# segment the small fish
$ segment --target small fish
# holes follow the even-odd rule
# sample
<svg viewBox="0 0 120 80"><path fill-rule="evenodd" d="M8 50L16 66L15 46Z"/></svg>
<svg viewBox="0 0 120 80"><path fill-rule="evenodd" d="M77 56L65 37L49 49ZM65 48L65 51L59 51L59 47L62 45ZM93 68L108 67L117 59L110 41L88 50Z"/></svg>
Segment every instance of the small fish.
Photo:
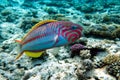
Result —
<svg viewBox="0 0 120 80"><path fill-rule="evenodd" d="M32 57L39 57L43 54L45 50L50 48L62 46L73 42L81 37L82 27L80 25L67 21L62 21L50 20L46 20L38 23L34 26L32 28L23 38L22 40L16 40L20 45L20 53L16 58L15 60L19 59L22 55L24 53L29 56Z"/></svg>

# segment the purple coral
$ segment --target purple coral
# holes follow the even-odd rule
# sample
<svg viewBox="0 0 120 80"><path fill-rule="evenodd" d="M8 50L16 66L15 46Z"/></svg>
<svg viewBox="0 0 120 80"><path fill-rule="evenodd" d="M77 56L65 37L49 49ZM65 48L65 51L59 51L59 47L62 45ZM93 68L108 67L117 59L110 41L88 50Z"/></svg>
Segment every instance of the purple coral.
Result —
<svg viewBox="0 0 120 80"><path fill-rule="evenodd" d="M70 47L71 53L71 57L75 57L74 56L79 54L80 50L86 49L84 45L80 44L75 44Z"/></svg>

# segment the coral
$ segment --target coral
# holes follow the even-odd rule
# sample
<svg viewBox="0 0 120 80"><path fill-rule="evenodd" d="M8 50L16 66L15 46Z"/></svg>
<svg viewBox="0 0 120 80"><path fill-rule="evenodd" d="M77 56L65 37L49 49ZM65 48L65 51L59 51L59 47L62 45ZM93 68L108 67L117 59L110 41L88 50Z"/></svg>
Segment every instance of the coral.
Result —
<svg viewBox="0 0 120 80"><path fill-rule="evenodd" d="M2 16L1 21L4 22L11 22L17 24L19 22L21 22L21 18L23 18L27 12L28 11L23 10L25 9L18 8L18 7L13 9L12 7L7 7L1 10L1 18Z"/></svg>
<svg viewBox="0 0 120 80"><path fill-rule="evenodd" d="M21 29L26 32L28 29L30 29L30 27L32 27L33 25L36 24L37 22L34 21L33 18L30 17L26 17L25 19L21 20L21 23L19 24ZM33 22L32 21L33 21ZM34 22L34 23L33 23Z"/></svg>
<svg viewBox="0 0 120 80"><path fill-rule="evenodd" d="M22 80L26 80L29 79L32 74L32 72L30 71L26 71L23 77L22 76Z"/></svg>
<svg viewBox="0 0 120 80"><path fill-rule="evenodd" d="M81 11L85 12L86 13L94 12L94 10L95 10L93 6L88 4L83 4L85 5L81 6Z"/></svg>
<svg viewBox="0 0 120 80"><path fill-rule="evenodd" d="M89 20L90 19L92 18L92 15L90 14L85 14L85 18Z"/></svg>
<svg viewBox="0 0 120 80"><path fill-rule="evenodd" d="M100 68L106 65L101 59L100 61L96 62L94 62L95 67L94 65L94 67L96 68Z"/></svg>
<svg viewBox="0 0 120 80"><path fill-rule="evenodd" d="M81 50L85 49L85 46L81 44L75 44L70 47L71 53L71 55L72 57L76 55L79 55L80 51Z"/></svg>
<svg viewBox="0 0 120 80"><path fill-rule="evenodd" d="M114 30L113 29L112 36L118 38L116 37L120 38L120 25L119 27Z"/></svg>
<svg viewBox="0 0 120 80"><path fill-rule="evenodd" d="M82 59L86 59L91 58L90 50L80 50L79 54Z"/></svg>
<svg viewBox="0 0 120 80"><path fill-rule="evenodd" d="M24 0L14 0L12 1L19 3L17 4L21 5L26 1Z"/></svg>
<svg viewBox="0 0 120 80"><path fill-rule="evenodd" d="M89 59L85 59L85 61L84 59L82 63L84 67L86 70L92 70L94 66L91 60Z"/></svg>
<svg viewBox="0 0 120 80"><path fill-rule="evenodd" d="M51 6L62 7L66 7L64 8L70 7L70 6L67 1L63 0L65 1L57 1L57 2L53 0L47 1L49 0L44 0L46 1L39 1L40 4L46 4L47 6ZM61 3L62 3L62 4L61 5Z"/></svg>
<svg viewBox="0 0 120 80"><path fill-rule="evenodd" d="M92 58L96 55L97 55L98 52L104 52L105 50L106 49L99 47L97 47L93 48L95 47L88 48L83 45L79 44L75 44L70 47L71 53L71 57L75 57L73 56L78 55L82 58L85 59Z"/></svg>
<svg viewBox="0 0 120 80"><path fill-rule="evenodd" d="M99 66L97 64L97 67L104 67L102 66L108 65L106 67L106 71L110 74L118 78L120 75L120 54L110 54L108 55L100 61L98 61L102 63L99 63Z"/></svg>
<svg viewBox="0 0 120 80"><path fill-rule="evenodd" d="M116 24L111 24L107 25L103 24L98 24L100 25L93 25L84 32L85 35L87 36L92 35L98 37L107 38L111 39L120 38L120 25Z"/></svg>
<svg viewBox="0 0 120 80"><path fill-rule="evenodd" d="M69 79L77 80L77 73L79 76L79 72L81 74L80 78L81 77L83 76L82 71L83 73L87 70L83 70L86 68L82 67L81 68L81 64L79 64L79 57L77 60L73 60L76 62L74 63L75 62L69 63L69 62L73 61L72 59L68 59L68 62L66 62L63 60L56 61L52 60L48 60L43 64L40 66L35 66L35 67L31 69L26 72L25 73L24 77L22 78L27 79L33 80L30 78L35 77L33 78L37 77L41 77L41 79L45 79L56 80L58 79L63 80L71 80Z"/></svg>
<svg viewBox="0 0 120 80"><path fill-rule="evenodd" d="M75 72L78 78L78 80L87 80L87 79L84 73L85 73L85 71L80 69L76 69L76 71Z"/></svg>
<svg viewBox="0 0 120 80"><path fill-rule="evenodd" d="M111 54L107 55L105 58L104 57L102 61L107 65L109 65L115 62L116 62L120 61L120 55L118 54Z"/></svg>
<svg viewBox="0 0 120 80"><path fill-rule="evenodd" d="M4 16L6 16L12 13L10 10L6 9L5 9L1 11L1 15Z"/></svg>
<svg viewBox="0 0 120 80"><path fill-rule="evenodd" d="M10 23L6 22L4 24L3 22L0 26L1 30L0 31L0 36L4 39L8 39L12 37L18 33L21 33L23 31L21 29L17 28L15 24L14 23Z"/></svg>
<svg viewBox="0 0 120 80"><path fill-rule="evenodd" d="M55 15L54 16L55 20L62 21L69 21L69 19L63 14L57 14Z"/></svg>
<svg viewBox="0 0 120 80"><path fill-rule="evenodd" d="M113 22L117 24L120 24L120 15L116 14L110 14L108 15L109 14L103 16L103 22L107 23L107 22L111 23L109 22Z"/></svg>
<svg viewBox="0 0 120 80"><path fill-rule="evenodd" d="M69 21L69 17L68 19L65 15L61 14L50 14L50 15L43 17L46 18L47 16L48 19L52 19L60 21Z"/></svg>
<svg viewBox="0 0 120 80"><path fill-rule="evenodd" d="M78 80L87 80L92 78L92 74L94 69L94 66L91 60L90 59L86 59L82 61L82 65L81 68L77 68L75 71L76 75L78 76Z"/></svg>
<svg viewBox="0 0 120 80"><path fill-rule="evenodd" d="M120 78L120 60L119 62L115 62L110 65L106 67L106 71L110 74L118 78L119 76Z"/></svg>
<svg viewBox="0 0 120 80"><path fill-rule="evenodd" d="M56 14L58 12L57 8L53 7L47 7L43 9L50 14Z"/></svg>
<svg viewBox="0 0 120 80"><path fill-rule="evenodd" d="M96 68L98 68L102 67L106 65L111 65L112 64L120 61L120 54L108 54L108 55L96 63L95 64Z"/></svg>
<svg viewBox="0 0 120 80"><path fill-rule="evenodd" d="M3 80L7 80L7 78L6 78L0 74L0 79Z"/></svg>
<svg viewBox="0 0 120 80"><path fill-rule="evenodd" d="M72 4L75 5L75 7L78 10L85 12L85 13L92 13L92 12L96 12L96 11L102 10L104 8L105 2L104 1L100 1L98 0L96 1L94 0L94 1L91 1L91 0L80 1L82 2L78 1L77 3L74 4ZM81 3L81 5L78 4ZM96 5L96 4L99 4L99 5ZM76 1L75 1L76 2Z"/></svg>
<svg viewBox="0 0 120 80"><path fill-rule="evenodd" d="M9 4L8 0L1 0L0 2L0 6L7 6Z"/></svg>
<svg viewBox="0 0 120 80"><path fill-rule="evenodd" d="M107 31L103 31L92 29L89 33L89 34L97 36L100 36L104 38L111 38L112 37L111 32Z"/></svg>
<svg viewBox="0 0 120 80"><path fill-rule="evenodd" d="M106 74L106 69L104 68L97 68L99 69L95 69L94 72L94 78L96 78L92 80L118 80L116 78L112 76L107 73Z"/></svg>

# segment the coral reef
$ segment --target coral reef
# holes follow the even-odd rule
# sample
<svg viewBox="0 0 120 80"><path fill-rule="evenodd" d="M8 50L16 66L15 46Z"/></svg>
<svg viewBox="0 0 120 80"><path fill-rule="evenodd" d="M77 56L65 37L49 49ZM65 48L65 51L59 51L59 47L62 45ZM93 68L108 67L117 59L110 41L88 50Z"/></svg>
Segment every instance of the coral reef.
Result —
<svg viewBox="0 0 120 80"><path fill-rule="evenodd" d="M0 3L0 59L0 80L56 80L120 80L120 10L120 4L119 0L64 0L60 1L50 0L42 0L44 1L36 0L1 0ZM15 56L19 53L19 50L17 44L14 40L19 38L21 39L23 35L27 33L32 26L40 21L44 20L48 20L49 19L54 19L60 21L71 21L78 24L82 25L83 29L82 37L80 39L73 43L65 46L49 49L47 49L45 54L41 57L36 59L27 57L28 56L23 55L20 60L19 60L15 62L14 61Z"/></svg>

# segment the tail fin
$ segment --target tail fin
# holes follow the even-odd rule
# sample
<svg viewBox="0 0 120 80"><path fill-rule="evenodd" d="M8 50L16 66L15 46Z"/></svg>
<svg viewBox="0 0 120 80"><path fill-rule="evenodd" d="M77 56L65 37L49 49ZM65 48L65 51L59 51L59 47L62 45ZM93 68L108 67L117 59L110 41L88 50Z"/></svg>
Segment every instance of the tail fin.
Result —
<svg viewBox="0 0 120 80"><path fill-rule="evenodd" d="M21 53L19 54L18 54L14 61L16 61L23 55L24 51L21 51L21 46L22 46L21 42L23 41L19 40L16 40L14 41L20 44L18 46L17 44L17 49L18 53Z"/></svg>
<svg viewBox="0 0 120 80"><path fill-rule="evenodd" d="M15 59L14 61L16 61L22 56L24 52L22 52L19 54L18 55Z"/></svg>

